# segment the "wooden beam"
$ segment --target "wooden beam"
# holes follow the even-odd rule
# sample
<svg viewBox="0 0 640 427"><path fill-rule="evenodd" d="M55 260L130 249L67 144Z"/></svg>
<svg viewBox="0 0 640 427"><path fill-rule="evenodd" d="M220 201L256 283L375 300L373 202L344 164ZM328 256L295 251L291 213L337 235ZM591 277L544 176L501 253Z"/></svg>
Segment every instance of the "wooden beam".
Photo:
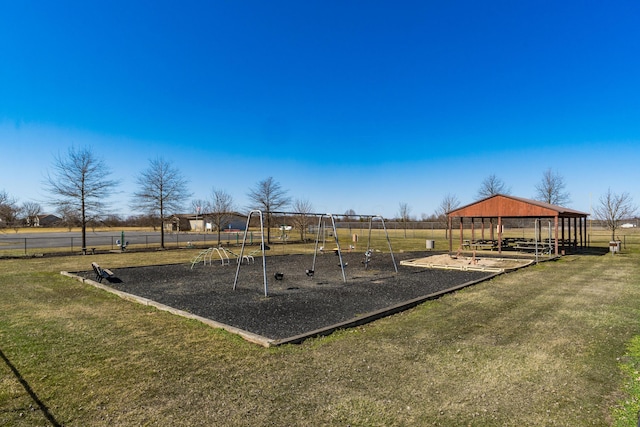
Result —
<svg viewBox="0 0 640 427"><path fill-rule="evenodd" d="M476 240L475 237L475 218L472 217L471 220L471 238L472 242Z"/></svg>
<svg viewBox="0 0 640 427"><path fill-rule="evenodd" d="M559 252L558 247L559 243L558 240L559 236L558 227L558 217L557 214L554 218L554 223L555 243L555 255L558 256Z"/></svg>
<svg viewBox="0 0 640 427"><path fill-rule="evenodd" d="M448 216L448 221L449 247L449 251L451 254L452 250L452 217L450 216Z"/></svg>
<svg viewBox="0 0 640 427"><path fill-rule="evenodd" d="M501 253L502 251L502 217L500 216L498 216L498 253Z"/></svg>

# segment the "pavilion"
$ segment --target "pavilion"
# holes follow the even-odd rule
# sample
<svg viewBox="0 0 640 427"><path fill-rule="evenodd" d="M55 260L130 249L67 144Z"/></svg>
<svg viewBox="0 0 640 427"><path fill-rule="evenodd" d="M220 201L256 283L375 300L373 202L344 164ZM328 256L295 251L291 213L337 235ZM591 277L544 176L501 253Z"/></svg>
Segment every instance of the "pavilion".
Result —
<svg viewBox="0 0 640 427"><path fill-rule="evenodd" d="M552 241L556 256L568 250L576 251L578 247L586 248L587 224L587 213L539 201L506 195L497 194L448 212L448 222L449 252L453 251L452 227L454 218L459 218L460 238L460 247L463 247L465 218L469 220L471 231L471 241L476 241L476 220L480 219L481 229L481 239L485 241L485 225L488 219L490 234L490 240L497 247L499 254L503 250L503 219L510 218L548 219L553 221L553 236ZM495 237L494 231L497 231L497 241Z"/></svg>

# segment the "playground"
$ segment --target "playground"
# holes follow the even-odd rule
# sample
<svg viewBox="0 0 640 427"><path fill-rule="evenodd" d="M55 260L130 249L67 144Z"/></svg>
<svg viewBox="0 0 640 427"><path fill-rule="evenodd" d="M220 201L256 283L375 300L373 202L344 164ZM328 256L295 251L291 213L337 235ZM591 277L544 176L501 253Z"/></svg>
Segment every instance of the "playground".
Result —
<svg viewBox="0 0 640 427"><path fill-rule="evenodd" d="M370 236L365 249L357 251L353 245L340 245L334 218L331 214L318 214L318 225L313 254L266 255L270 248L265 242L262 212L252 210L247 220L247 229L253 213L259 217L261 240L257 248L247 246L247 232L238 253L222 247L203 250L188 264L180 264L125 268L113 272L94 263L91 271L79 273L81 280L94 278L103 288L127 298L225 329L250 341L266 346L300 342L310 337L329 334L336 330L360 325L413 307L425 301L490 278L498 274L531 264L531 260L513 260L476 258L475 251L471 258L446 254L424 256L424 252L403 252L395 254L383 219L379 217L386 240L385 250L372 248ZM327 250L327 230L333 242ZM369 236L372 228L373 215L369 220ZM102 286L103 279L110 285Z"/></svg>
<svg viewBox="0 0 640 427"><path fill-rule="evenodd" d="M365 266L365 254L355 252L342 254L345 275L343 279L338 257L332 251L316 256L314 275L309 275L313 255L292 255L270 256L265 259L268 282L268 297L263 292L263 267L261 258L244 261L238 269L235 259L229 266L219 261L155 266L121 268L113 271L113 278L102 282L108 287L127 294L122 296L146 304L159 304L161 308L187 317L191 316L238 334L251 341L267 346L293 342L300 342L309 337L327 334L335 330L362 324L398 312L445 293L492 277L495 272L430 269L399 265L397 274L390 253L375 253L370 256L369 265ZM417 253L396 254L397 261L413 259L421 255ZM76 273L84 279L96 280L94 271ZM238 276L235 290L233 286L236 272Z"/></svg>

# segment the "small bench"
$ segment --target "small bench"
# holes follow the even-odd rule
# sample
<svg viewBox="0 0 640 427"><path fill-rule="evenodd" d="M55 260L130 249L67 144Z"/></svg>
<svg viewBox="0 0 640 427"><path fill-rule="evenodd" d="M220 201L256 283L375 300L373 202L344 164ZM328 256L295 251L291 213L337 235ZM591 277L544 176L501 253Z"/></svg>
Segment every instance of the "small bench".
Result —
<svg viewBox="0 0 640 427"><path fill-rule="evenodd" d="M547 245L540 243L536 244L535 242L525 241L519 241L515 243L514 249L524 252L536 252L536 249L540 253L547 254L551 254L551 248Z"/></svg>
<svg viewBox="0 0 640 427"><path fill-rule="evenodd" d="M96 280L100 283L105 278L109 280L110 278L114 276L114 274L111 270L101 268L97 263L93 262L92 267L96 275Z"/></svg>
<svg viewBox="0 0 640 427"><path fill-rule="evenodd" d="M498 245L496 241L473 241L465 240L462 245L462 248L472 249L479 250L485 250L487 249L492 251L498 248Z"/></svg>

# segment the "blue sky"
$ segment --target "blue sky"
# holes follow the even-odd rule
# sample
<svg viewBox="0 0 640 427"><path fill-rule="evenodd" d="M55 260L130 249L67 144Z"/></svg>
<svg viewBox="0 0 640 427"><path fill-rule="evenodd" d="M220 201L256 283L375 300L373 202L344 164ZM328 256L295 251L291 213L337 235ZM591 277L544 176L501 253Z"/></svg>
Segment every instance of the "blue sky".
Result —
<svg viewBox="0 0 640 427"><path fill-rule="evenodd" d="M48 207L42 181L56 154L66 152L70 146L89 147L110 165L113 178L123 180L111 204L114 211L127 215L136 177L158 155L170 161L189 179L194 198L207 199L213 186L231 193L240 209L247 207L247 190L271 175L293 198L308 199L316 212L397 215L400 203L407 203L416 217L432 214L446 194L455 194L464 205L473 201L483 178L494 173L518 196L532 198L545 170L551 168L564 176L572 207L586 212L609 187L616 193L627 192L640 204L640 32L637 25L640 3L633 1L272 1L105 1L0 1L0 188L22 201L35 200Z"/></svg>

